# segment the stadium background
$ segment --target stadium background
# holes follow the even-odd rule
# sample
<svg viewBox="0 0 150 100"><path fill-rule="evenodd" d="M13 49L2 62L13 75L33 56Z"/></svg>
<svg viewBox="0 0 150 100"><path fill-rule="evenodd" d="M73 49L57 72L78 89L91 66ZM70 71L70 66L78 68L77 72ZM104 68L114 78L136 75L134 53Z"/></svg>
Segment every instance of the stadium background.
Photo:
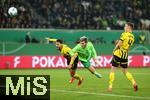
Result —
<svg viewBox="0 0 150 100"><path fill-rule="evenodd" d="M1 0L0 3L0 69L1 67L0 74L48 74L52 76L51 89L51 96L52 100L60 100L63 96L65 100L70 100L71 97L74 96L73 100L81 99L82 100L89 98L94 99L102 99L106 100L111 99L128 99L132 100L141 99L141 100L150 99L149 95L149 91L150 87L148 84L150 83L149 74L150 69L147 67L150 67L150 11L149 13L150 5L150 1L148 0L85 0L20 0ZM77 87L75 84L71 85L66 82L70 79L68 71L65 69L52 69L48 67L43 67L47 69L22 69L16 69L15 65L15 61L20 57L29 56L27 59L37 56L41 57L54 56L59 57L60 53L56 49L54 44L52 43L47 44L45 38L45 37L58 38L64 40L65 43L71 47L74 47L80 37L84 35L88 37L92 41L97 52L98 56L111 56L114 45L114 41L118 39L123 29L124 24L129 21L133 22L135 25L135 29L133 32L135 36L135 43L128 54L135 56L135 64L139 67L145 67L143 68L133 68L129 69L137 79L141 88L136 94L129 89L129 83L125 80L120 72L117 73L118 79L121 81L116 81L115 89L113 93L106 92L108 79L109 69L96 69L103 74L104 78L97 84L98 79L96 79L90 75L86 70L82 69L78 70L80 74L86 77L85 82L81 88ZM14 17L9 16L7 12L8 8L12 6L16 7L18 10L18 15ZM142 66L138 65L142 59L139 57L146 57L146 65ZM26 35L30 38L30 42L25 39ZM32 66L27 66L24 68L32 68ZM27 62L22 61L25 66ZM127 85L122 85L123 83L127 83ZM8 69L13 67L13 70ZM95 91L93 87L97 89ZM32 61L26 60L30 62Z"/></svg>

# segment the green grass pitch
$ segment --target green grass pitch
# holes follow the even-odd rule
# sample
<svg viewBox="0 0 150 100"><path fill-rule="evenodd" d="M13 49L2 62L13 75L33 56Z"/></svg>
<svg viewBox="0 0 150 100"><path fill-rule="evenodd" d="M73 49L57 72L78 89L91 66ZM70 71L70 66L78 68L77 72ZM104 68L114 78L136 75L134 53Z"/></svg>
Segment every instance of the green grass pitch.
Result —
<svg viewBox="0 0 150 100"><path fill-rule="evenodd" d="M114 85L113 91L112 92L108 92L107 89L108 85L108 81L109 73L110 69L95 69L104 76L100 79L97 78L88 71L89 70L83 69L78 69L77 72L78 73L85 78L84 79L82 86L77 86L77 82L79 81L74 80L76 81L72 84L68 84L70 83L68 82L70 78L69 71L66 69L22 69L4 70L0 70L0 74L3 75L28 75L50 75L51 77L50 86L51 88L50 93L51 91L50 96L51 100L150 100L150 68L129 68L129 70L133 75L137 82L139 87L139 91L135 92L134 93L133 88L131 84L122 73L121 69L118 69L115 75L116 75Z"/></svg>

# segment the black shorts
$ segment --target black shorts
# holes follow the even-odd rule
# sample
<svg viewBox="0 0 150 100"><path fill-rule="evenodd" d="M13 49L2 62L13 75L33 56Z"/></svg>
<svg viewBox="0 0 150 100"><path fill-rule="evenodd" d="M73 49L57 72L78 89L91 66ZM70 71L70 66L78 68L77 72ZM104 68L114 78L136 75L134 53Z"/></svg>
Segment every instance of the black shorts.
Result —
<svg viewBox="0 0 150 100"><path fill-rule="evenodd" d="M78 60L78 56L75 60L71 69L74 70L78 69L77 68ZM68 61L67 59L67 63L69 66L71 59L71 57Z"/></svg>
<svg viewBox="0 0 150 100"><path fill-rule="evenodd" d="M128 66L128 59L123 59L118 57L114 55L113 56L113 57L111 61L112 66L116 67L120 67L119 66L123 68L127 68Z"/></svg>

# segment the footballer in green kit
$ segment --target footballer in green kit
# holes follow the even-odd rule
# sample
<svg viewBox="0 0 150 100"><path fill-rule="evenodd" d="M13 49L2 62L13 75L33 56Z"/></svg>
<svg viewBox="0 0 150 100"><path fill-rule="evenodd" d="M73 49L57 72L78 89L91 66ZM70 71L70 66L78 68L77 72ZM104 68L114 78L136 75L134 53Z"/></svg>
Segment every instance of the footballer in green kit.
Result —
<svg viewBox="0 0 150 100"><path fill-rule="evenodd" d="M71 68L72 66L72 64L77 56L78 56L79 60L84 66L84 68L88 69L89 71L97 77L100 78L103 76L97 72L93 66L91 66L90 61L92 57L94 61L94 62L99 65L98 60L97 62L96 55L97 57L96 51L92 43L88 41L88 38L84 36L83 35L80 39L80 43L78 44L70 51L70 55L72 56L71 61L68 67Z"/></svg>

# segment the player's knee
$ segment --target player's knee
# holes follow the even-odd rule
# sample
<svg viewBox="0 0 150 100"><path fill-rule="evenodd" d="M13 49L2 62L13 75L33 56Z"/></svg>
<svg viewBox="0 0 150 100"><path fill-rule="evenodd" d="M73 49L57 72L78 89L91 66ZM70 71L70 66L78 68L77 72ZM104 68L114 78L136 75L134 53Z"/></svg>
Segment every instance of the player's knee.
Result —
<svg viewBox="0 0 150 100"><path fill-rule="evenodd" d="M123 71L122 71L125 76L127 72Z"/></svg>
<svg viewBox="0 0 150 100"><path fill-rule="evenodd" d="M74 77L75 74L71 74L71 77Z"/></svg>
<svg viewBox="0 0 150 100"><path fill-rule="evenodd" d="M70 71L71 78L72 77L76 74L75 73L74 71Z"/></svg>
<svg viewBox="0 0 150 100"><path fill-rule="evenodd" d="M125 74L128 72L126 68L123 68L122 70L123 74L127 75Z"/></svg>

